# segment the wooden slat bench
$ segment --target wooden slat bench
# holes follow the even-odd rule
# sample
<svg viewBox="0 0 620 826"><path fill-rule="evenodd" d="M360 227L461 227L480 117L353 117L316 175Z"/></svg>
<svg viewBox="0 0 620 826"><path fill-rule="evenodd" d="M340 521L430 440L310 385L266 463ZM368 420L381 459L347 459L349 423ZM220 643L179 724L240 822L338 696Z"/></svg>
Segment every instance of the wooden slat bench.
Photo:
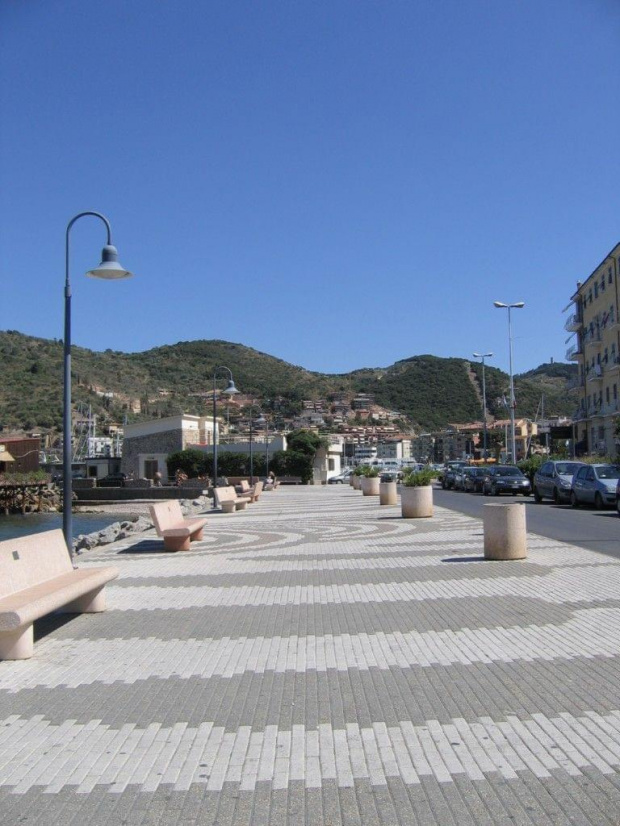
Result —
<svg viewBox="0 0 620 826"><path fill-rule="evenodd" d="M226 486L224 487L214 488L214 494L215 506L220 508L225 513L231 513L237 510L241 510L245 509L250 501L250 496L238 495L233 486Z"/></svg>
<svg viewBox="0 0 620 826"><path fill-rule="evenodd" d="M73 569L62 531L58 529L0 542L0 660L28 659L33 655L33 621L61 608L63 613L101 612L105 610L105 585L118 576L119 570L113 567L85 568Z"/></svg>
<svg viewBox="0 0 620 826"><path fill-rule="evenodd" d="M184 518L179 502L175 500L168 500L163 502L149 505L150 512L157 534L164 539L164 549L170 551L185 551L190 549L190 541L203 539L203 529L208 519L202 517Z"/></svg>

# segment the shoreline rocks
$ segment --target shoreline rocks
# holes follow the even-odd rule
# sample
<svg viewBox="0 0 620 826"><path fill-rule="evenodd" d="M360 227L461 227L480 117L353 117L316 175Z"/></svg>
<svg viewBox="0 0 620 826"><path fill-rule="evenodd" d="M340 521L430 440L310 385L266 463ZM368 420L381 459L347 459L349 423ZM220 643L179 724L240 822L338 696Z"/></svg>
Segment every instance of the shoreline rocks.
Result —
<svg viewBox="0 0 620 826"><path fill-rule="evenodd" d="M73 547L76 554L81 554L85 551L116 542L134 534L146 532L154 527L150 517L136 514L122 521L115 522L103 529L86 535L79 535L73 542ZM204 512L206 508L210 506L210 502L206 497L202 496L192 500L179 500L184 515L192 515Z"/></svg>

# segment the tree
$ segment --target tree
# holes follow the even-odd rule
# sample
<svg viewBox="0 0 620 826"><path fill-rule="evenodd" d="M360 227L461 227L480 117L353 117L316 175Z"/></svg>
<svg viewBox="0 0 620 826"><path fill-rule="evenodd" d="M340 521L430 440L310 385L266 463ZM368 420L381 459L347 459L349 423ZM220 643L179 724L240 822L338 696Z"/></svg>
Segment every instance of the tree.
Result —
<svg viewBox="0 0 620 826"><path fill-rule="evenodd" d="M313 458L320 447L328 447L327 440L313 432L305 429L299 429L291 432L287 435L287 443L289 451L305 454Z"/></svg>

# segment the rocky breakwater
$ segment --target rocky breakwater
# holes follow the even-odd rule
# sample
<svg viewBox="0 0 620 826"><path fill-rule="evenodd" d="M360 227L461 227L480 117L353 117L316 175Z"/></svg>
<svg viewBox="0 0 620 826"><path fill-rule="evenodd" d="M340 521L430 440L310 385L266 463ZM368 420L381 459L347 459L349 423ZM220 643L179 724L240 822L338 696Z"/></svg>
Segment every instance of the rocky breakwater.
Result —
<svg viewBox="0 0 620 826"><path fill-rule="evenodd" d="M141 515L133 515L127 519L113 523L104 529L87 535L79 535L73 542L74 551L79 554L91 549L116 542L135 534L144 532L154 528L151 518ZM210 502L206 497L202 496L192 500L179 500L184 515L194 515L204 512L206 508L210 507Z"/></svg>
<svg viewBox="0 0 620 826"><path fill-rule="evenodd" d="M61 494L56 486L46 483L27 483L23 484L3 483L0 487L0 509L4 514L51 513L61 510Z"/></svg>

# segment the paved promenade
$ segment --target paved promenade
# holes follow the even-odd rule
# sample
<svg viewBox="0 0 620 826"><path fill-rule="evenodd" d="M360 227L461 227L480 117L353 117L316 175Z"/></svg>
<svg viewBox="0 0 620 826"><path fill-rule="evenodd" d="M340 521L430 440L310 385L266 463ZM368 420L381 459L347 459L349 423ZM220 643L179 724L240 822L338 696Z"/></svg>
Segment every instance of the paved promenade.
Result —
<svg viewBox="0 0 620 826"><path fill-rule="evenodd" d="M105 614L50 618L39 624L33 660L0 663L0 823L74 826L322 824L478 826L482 824L620 824L620 562L606 556L531 535L527 562L482 562L482 525L476 520L441 508L428 520L401 520L399 507L384 507L346 486L278 488L243 513L211 516L203 541L184 554L162 554L160 541L147 534L79 557L80 565L117 564L122 577L108 587L109 610Z"/></svg>

